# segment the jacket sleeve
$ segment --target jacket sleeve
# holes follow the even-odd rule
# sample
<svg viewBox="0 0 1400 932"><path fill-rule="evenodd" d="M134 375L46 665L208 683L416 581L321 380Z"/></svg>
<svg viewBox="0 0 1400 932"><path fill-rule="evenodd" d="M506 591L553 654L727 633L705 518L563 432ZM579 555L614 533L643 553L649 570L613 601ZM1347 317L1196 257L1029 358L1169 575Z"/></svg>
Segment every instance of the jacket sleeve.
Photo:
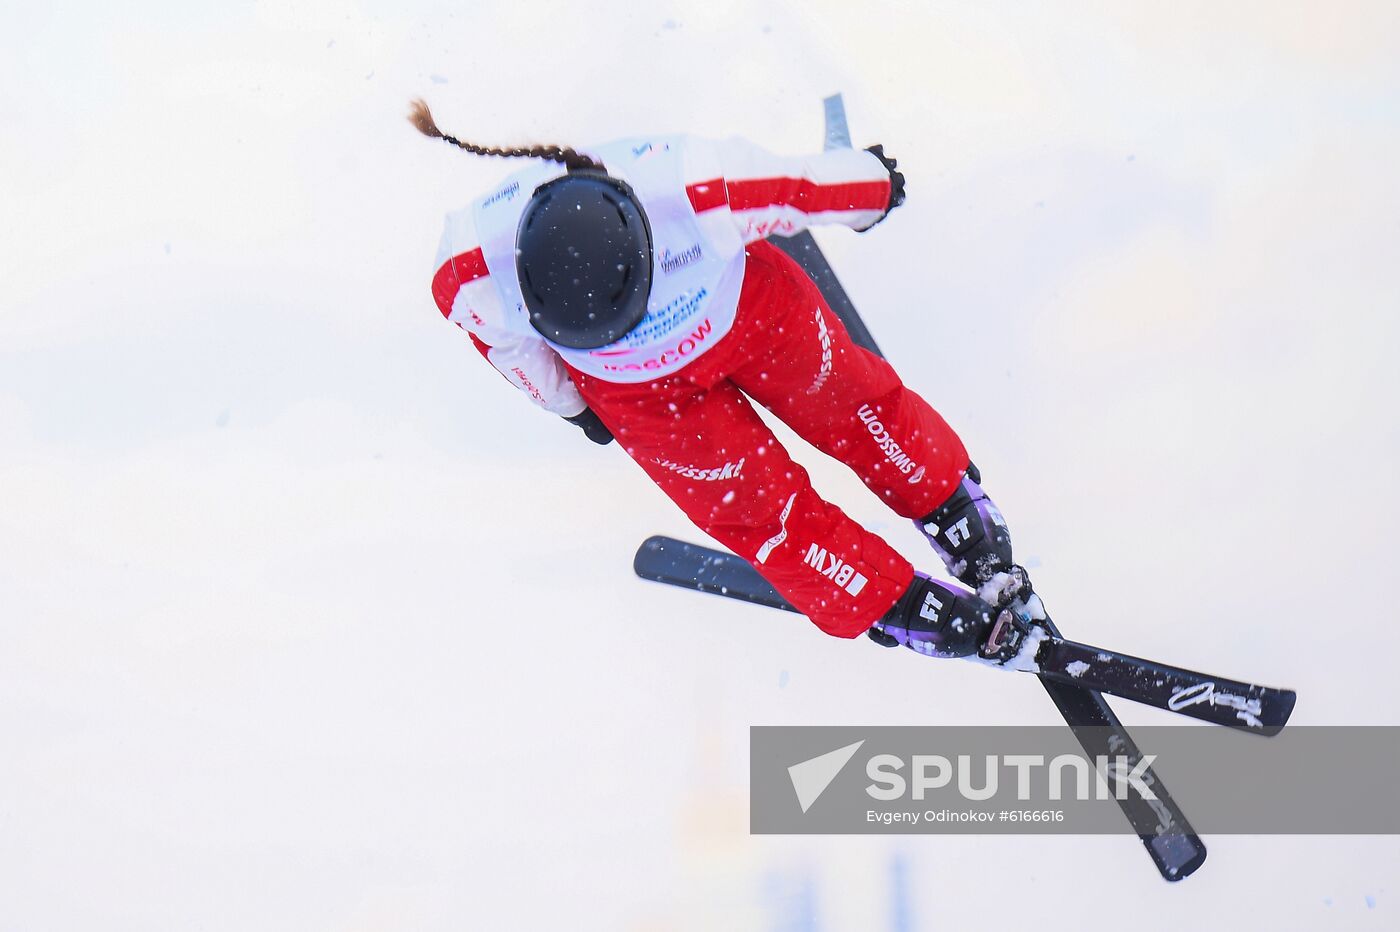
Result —
<svg viewBox="0 0 1400 932"><path fill-rule="evenodd" d="M481 355L509 381L545 410L564 417L572 417L581 413L586 406L557 353L541 338L523 335L505 326L504 309L495 285L491 280L481 247L477 246L469 210L448 215L438 255L432 290L435 301L443 316L466 331Z"/></svg>
<svg viewBox="0 0 1400 932"><path fill-rule="evenodd" d="M814 224L835 223L864 231L885 216L890 200L890 173L876 156L863 150L838 149L807 157L779 157L741 138L735 137L715 143L731 213L746 244L773 234L792 235Z"/></svg>

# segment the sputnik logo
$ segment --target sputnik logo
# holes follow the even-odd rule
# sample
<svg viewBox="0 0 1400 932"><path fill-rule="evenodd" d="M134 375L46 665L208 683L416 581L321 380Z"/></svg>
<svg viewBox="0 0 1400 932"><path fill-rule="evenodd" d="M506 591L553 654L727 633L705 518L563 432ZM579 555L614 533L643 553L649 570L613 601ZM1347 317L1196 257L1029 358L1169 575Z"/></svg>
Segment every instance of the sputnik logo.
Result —
<svg viewBox="0 0 1400 932"><path fill-rule="evenodd" d="M788 767L788 772L801 809L804 815L828 787L864 743L862 740Z"/></svg>

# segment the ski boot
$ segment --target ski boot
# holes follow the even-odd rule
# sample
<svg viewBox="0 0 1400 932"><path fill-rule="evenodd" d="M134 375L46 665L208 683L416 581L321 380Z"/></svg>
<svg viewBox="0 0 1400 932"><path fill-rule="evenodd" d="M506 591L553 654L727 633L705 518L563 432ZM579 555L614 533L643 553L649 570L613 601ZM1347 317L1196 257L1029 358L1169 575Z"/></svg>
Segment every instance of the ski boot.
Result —
<svg viewBox="0 0 1400 932"><path fill-rule="evenodd" d="M955 492L940 506L924 518L916 519L914 523L943 561L950 574L970 587L977 588L998 573L1008 572L1013 566L1011 537L1004 516L979 485L980 474L974 465L969 464L966 475Z"/></svg>
<svg viewBox="0 0 1400 932"><path fill-rule="evenodd" d="M927 656L945 658L976 657L995 665L1013 665L1038 640L1032 632L1030 620L1008 607L1000 608L974 594L916 572L910 587L894 606L867 633L871 640L885 647L905 646Z"/></svg>

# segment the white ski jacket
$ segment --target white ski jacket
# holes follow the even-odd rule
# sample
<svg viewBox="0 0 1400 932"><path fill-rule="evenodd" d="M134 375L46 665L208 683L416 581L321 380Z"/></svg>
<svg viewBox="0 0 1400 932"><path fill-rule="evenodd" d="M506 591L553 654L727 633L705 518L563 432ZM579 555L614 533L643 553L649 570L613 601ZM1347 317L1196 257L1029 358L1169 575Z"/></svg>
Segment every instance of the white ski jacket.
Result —
<svg viewBox="0 0 1400 932"><path fill-rule="evenodd" d="M653 238L652 288L644 321L615 343L596 349L572 349L549 342L529 324L515 267L515 234L521 215L537 186L564 173L562 164L535 161L465 208L448 213L432 284L433 296L444 317L466 330L485 358L511 382L547 410L569 418L586 407L570 377L568 367L603 380L622 383L646 382L676 373L723 339L734 320L745 268L744 245L774 234L792 235L815 223L838 223L862 231L884 216L890 195L890 175L879 159L864 150L840 149L805 158L777 157L740 138L714 141L676 135L625 139L583 150L631 186L648 217Z"/></svg>

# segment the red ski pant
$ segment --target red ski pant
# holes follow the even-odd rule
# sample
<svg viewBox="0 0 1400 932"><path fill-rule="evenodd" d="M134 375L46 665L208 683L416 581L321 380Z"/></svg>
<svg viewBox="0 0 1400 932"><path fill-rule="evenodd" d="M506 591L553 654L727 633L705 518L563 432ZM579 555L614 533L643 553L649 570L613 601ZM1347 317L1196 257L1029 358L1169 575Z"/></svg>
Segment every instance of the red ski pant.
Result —
<svg viewBox="0 0 1400 932"><path fill-rule="evenodd" d="M969 461L958 436L924 400L904 386L888 363L855 344L812 282L792 259L770 243L760 242L748 246L745 276L734 326L720 343L673 376L642 384L618 384L573 372L580 393L629 454L698 527L748 561L823 632L852 638L880 619L912 582L914 568L894 548L815 493L805 469L794 461L751 407L750 398L767 408L808 442L848 465L894 512L911 519L929 514L952 494Z"/></svg>

